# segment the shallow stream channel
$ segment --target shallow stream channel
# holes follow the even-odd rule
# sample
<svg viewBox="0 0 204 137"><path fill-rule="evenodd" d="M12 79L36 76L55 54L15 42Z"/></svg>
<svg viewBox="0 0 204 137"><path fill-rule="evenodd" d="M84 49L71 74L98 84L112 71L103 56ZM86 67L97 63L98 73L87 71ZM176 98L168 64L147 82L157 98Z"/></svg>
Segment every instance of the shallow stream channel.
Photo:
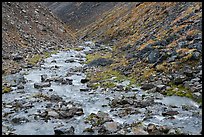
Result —
<svg viewBox="0 0 204 137"><path fill-rule="evenodd" d="M87 46L82 46L83 50L79 51L73 50L61 51L42 61L39 67L28 68L24 69L18 73L9 75L2 77L5 81L12 85L12 92L2 94L2 134L33 135L59 135L63 134L67 135L74 134L76 135L83 134L89 135L94 134L125 134L129 135L140 134L201 134L202 130L202 110L197 103L188 98L175 96L165 96L159 93L147 93L140 89L140 87L135 87L128 92L111 89L104 90L101 88L94 90L87 87L85 72L83 70L86 59L86 54L93 49Z"/></svg>

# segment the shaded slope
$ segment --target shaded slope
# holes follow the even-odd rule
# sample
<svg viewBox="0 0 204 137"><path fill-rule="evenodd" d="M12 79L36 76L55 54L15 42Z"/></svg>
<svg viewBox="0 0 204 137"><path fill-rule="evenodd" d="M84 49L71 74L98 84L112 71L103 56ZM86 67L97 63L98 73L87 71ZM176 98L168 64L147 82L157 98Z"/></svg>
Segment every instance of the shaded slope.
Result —
<svg viewBox="0 0 204 137"><path fill-rule="evenodd" d="M116 5L119 3L115 2L44 2L43 4L52 10L53 13L55 14L64 22L69 26L70 26L70 29L74 30L78 30L86 26L100 18L103 13L111 9Z"/></svg>
<svg viewBox="0 0 204 137"><path fill-rule="evenodd" d="M44 57L45 51L47 56L51 51L69 46L75 39L70 31L66 27L66 26L55 17L53 15L47 8L43 6L39 3L29 2L3 2L2 5L2 55L3 69L3 73L14 73L23 67L26 67L30 61L30 65L35 65L39 59L40 60L41 56L37 56L40 54Z"/></svg>

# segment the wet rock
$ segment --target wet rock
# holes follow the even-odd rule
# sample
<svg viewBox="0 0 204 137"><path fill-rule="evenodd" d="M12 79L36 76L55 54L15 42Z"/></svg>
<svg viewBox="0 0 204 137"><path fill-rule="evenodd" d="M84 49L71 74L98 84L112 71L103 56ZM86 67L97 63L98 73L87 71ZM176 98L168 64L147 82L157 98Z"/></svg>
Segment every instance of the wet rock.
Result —
<svg viewBox="0 0 204 137"><path fill-rule="evenodd" d="M144 131L145 130L140 127L133 127L132 130L133 135L148 135L148 132Z"/></svg>
<svg viewBox="0 0 204 137"><path fill-rule="evenodd" d="M11 119L11 123L12 122L16 124L18 124L25 123L29 121L27 118L23 117L18 117Z"/></svg>
<svg viewBox="0 0 204 137"><path fill-rule="evenodd" d="M117 131L118 129L118 124L115 122L106 122L104 125L106 129L107 130L113 132Z"/></svg>
<svg viewBox="0 0 204 137"><path fill-rule="evenodd" d="M149 90L155 87L155 85L150 83L146 83L148 84L143 84L141 88L141 89L145 90Z"/></svg>
<svg viewBox="0 0 204 137"><path fill-rule="evenodd" d="M87 83L89 80L90 79L81 79L81 83Z"/></svg>
<svg viewBox="0 0 204 137"><path fill-rule="evenodd" d="M24 89L24 85L23 84L19 84L17 87L17 89Z"/></svg>
<svg viewBox="0 0 204 137"><path fill-rule="evenodd" d="M49 110L47 115L54 118L59 118L59 114L55 111L53 110L50 111Z"/></svg>
<svg viewBox="0 0 204 137"><path fill-rule="evenodd" d="M43 74L42 76L41 74L41 82L45 82L48 77L47 74Z"/></svg>
<svg viewBox="0 0 204 137"><path fill-rule="evenodd" d="M91 124L93 126L99 126L105 123L106 122L112 122L113 121L111 117L110 118L108 113L101 112L103 111L98 111L97 114L93 113L92 113L86 118L84 122L87 123Z"/></svg>
<svg viewBox="0 0 204 137"><path fill-rule="evenodd" d="M69 59L65 60L65 63L70 63L75 62L75 60L71 58L72 59Z"/></svg>
<svg viewBox="0 0 204 137"><path fill-rule="evenodd" d="M53 102L58 102L63 100L63 98L58 95L54 95L54 94L50 96L50 100Z"/></svg>
<svg viewBox="0 0 204 137"><path fill-rule="evenodd" d="M156 85L156 90L157 92L161 92L162 90L166 88L166 86L164 85Z"/></svg>
<svg viewBox="0 0 204 137"><path fill-rule="evenodd" d="M79 116L84 114L83 111L83 110L84 109L80 108L73 107L69 109L69 113L71 113L71 114Z"/></svg>
<svg viewBox="0 0 204 137"><path fill-rule="evenodd" d="M45 87L50 87L51 85L51 83L49 82L45 82L41 83L34 83L34 88L38 88L37 89Z"/></svg>
<svg viewBox="0 0 204 137"><path fill-rule="evenodd" d="M90 90L91 89L85 88L81 88L80 91L85 92Z"/></svg>
<svg viewBox="0 0 204 137"><path fill-rule="evenodd" d="M160 126L159 129L160 131L166 134L168 133L170 129L166 126Z"/></svg>
<svg viewBox="0 0 204 137"><path fill-rule="evenodd" d="M96 59L92 61L87 65L89 66L104 66L111 65L113 62L113 60L104 58L100 58Z"/></svg>
<svg viewBox="0 0 204 137"><path fill-rule="evenodd" d="M149 133L153 132L157 130L156 126L153 124L148 124L147 129L148 134Z"/></svg>
<svg viewBox="0 0 204 137"><path fill-rule="evenodd" d="M65 118L65 119L74 117L74 115L80 116L84 114L83 111L83 109L81 108L73 107L71 108L67 111L60 111L59 114L61 118Z"/></svg>
<svg viewBox="0 0 204 137"><path fill-rule="evenodd" d="M168 112L163 112L162 115L165 116L173 116L179 114L179 112L177 111L166 111Z"/></svg>
<svg viewBox="0 0 204 137"><path fill-rule="evenodd" d="M55 135L74 135L74 132L75 130L73 126L69 127L71 128L60 127L62 128L55 128L54 131Z"/></svg>
<svg viewBox="0 0 204 137"><path fill-rule="evenodd" d="M66 79L62 79L61 84L67 84L72 85L73 83L73 79L65 78Z"/></svg>
<svg viewBox="0 0 204 137"><path fill-rule="evenodd" d="M52 60L51 63L56 63L57 61L56 60Z"/></svg>
<svg viewBox="0 0 204 137"><path fill-rule="evenodd" d="M170 129L167 134L170 135L176 135L176 130L174 129Z"/></svg>

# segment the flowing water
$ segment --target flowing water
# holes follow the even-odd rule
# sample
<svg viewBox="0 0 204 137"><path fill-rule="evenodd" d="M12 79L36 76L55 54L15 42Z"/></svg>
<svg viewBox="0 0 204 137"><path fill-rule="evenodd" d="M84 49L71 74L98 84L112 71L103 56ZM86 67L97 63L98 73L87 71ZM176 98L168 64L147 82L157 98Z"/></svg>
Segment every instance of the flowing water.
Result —
<svg viewBox="0 0 204 137"><path fill-rule="evenodd" d="M81 83L81 79L87 78L83 71L84 63L86 59L86 52L92 50L90 47L84 47L83 51L76 51L72 50L66 51L61 51L44 60L39 67L27 69L23 69L21 72L3 77L7 81L11 84L15 85L23 76L27 82L23 85L25 89L19 89L15 86L12 87L13 91L2 95L2 126L4 132L10 131L10 132L21 135L54 135L54 127L68 127L73 126L75 130L74 134L86 134L82 131L86 128L91 126L83 121L92 113L96 113L100 111L108 113L114 121L120 124L129 124L136 122L143 121L144 125L151 123L162 125L166 125L170 127L179 127L184 132L190 134L199 134L202 128L202 110L197 103L188 98L175 96L165 97L158 93L152 93L152 94L143 92L138 86L136 91L131 91L127 92L115 91L113 89L105 90L99 88L96 90L89 89L85 83ZM43 112L51 102L49 100L45 100L41 98L35 98L33 97L40 93L50 96L54 94L62 97L64 101L73 102L82 108L84 114L67 119L63 119L51 118L50 120L46 121L40 118L36 119L35 116L39 111ZM135 96L139 99L143 98L145 96L154 99L154 100L152 105L136 109L141 113L127 115L122 117L117 115L119 112L119 108L114 109L110 107L111 100L124 97ZM34 87L34 83L40 83L42 74L46 74L48 78L57 77L68 78L73 80L72 84L61 84L58 82L52 81L50 87L44 87L39 89ZM180 112L175 117L175 119L168 119L161 114L166 110L172 110ZM12 119L21 117L23 117L27 119L20 122L13 122ZM151 111L151 117L144 119L146 113ZM182 106L188 106L189 110L184 110ZM119 84L128 84L127 80ZM21 106L17 108L17 104L21 104ZM84 89L87 91L80 91L80 89ZM66 60L73 60L67 63ZM86 42L86 44L90 44L90 42ZM60 105L57 101L56 105Z"/></svg>

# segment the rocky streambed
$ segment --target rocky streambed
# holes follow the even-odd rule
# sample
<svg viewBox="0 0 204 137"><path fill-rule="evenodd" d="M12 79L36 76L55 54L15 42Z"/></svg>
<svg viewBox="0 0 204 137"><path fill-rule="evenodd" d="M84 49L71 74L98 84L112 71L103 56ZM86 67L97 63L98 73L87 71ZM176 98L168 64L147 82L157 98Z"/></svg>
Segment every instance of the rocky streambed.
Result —
<svg viewBox="0 0 204 137"><path fill-rule="evenodd" d="M93 134L124 134L128 135L141 134L202 134L202 109L197 103L186 97L170 96L165 96L157 92L153 93L144 92L141 88L136 86L127 91L111 88L103 89L105 88L92 89L87 86L87 81L84 68L87 53L92 52L93 49L87 46L81 46L81 50L75 50L61 51L42 61L39 67L24 69L18 73L3 77L3 81L7 81L7 86L11 87L12 91L11 92L2 94L2 134L11 135L9 134L28 135L59 135L84 134L88 135ZM125 84L129 81L124 81L118 84Z"/></svg>

